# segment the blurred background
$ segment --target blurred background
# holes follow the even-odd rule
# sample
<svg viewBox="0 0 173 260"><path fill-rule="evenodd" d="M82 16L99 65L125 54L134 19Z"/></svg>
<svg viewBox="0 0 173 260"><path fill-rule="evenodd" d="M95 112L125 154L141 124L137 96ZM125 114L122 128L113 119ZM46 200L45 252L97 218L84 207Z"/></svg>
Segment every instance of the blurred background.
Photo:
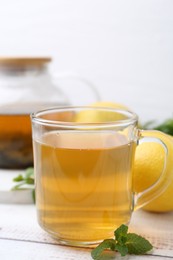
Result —
<svg viewBox="0 0 173 260"><path fill-rule="evenodd" d="M1 35L0 46L0 56L50 56L54 59L50 67L52 75L64 72L74 72L90 80L97 88L100 94L102 100L122 103L128 106L138 114L143 121L151 119L162 119L170 117L173 115L173 30L173 1L169 0L72 0L32 0L28 1L24 0L6 1L1 0L0 17L0 31ZM89 103L92 94L86 91L86 94L79 86L76 88L68 87L69 95L77 105L82 100Z"/></svg>

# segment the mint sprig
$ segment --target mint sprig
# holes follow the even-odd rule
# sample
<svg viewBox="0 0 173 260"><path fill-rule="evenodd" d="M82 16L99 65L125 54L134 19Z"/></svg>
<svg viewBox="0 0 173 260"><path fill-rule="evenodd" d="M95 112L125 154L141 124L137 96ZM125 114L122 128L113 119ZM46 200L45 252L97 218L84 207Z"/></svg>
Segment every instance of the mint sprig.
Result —
<svg viewBox="0 0 173 260"><path fill-rule="evenodd" d="M134 233L128 233L128 226L127 226L123 224L119 228L115 230L114 235L115 235L115 239L107 239L100 243L96 248L92 250L91 255L94 260L98 260L104 250L109 249L113 251L117 251L122 255L120 256L124 256L128 254L133 254L137 255L144 254L152 249L153 247L149 241L142 237Z"/></svg>
<svg viewBox="0 0 173 260"><path fill-rule="evenodd" d="M93 259L99 259L100 256L105 249L112 249L110 250L115 251L116 249L116 243L114 239L107 239L105 240L98 245L93 251L92 249L91 255Z"/></svg>
<svg viewBox="0 0 173 260"><path fill-rule="evenodd" d="M35 195L34 178L34 171L33 167L29 167L29 169L28 167L23 175L21 175L21 174L14 178L13 177L13 181L19 183L13 187L12 190L21 190L28 189L32 190L33 201L35 202Z"/></svg>
<svg viewBox="0 0 173 260"><path fill-rule="evenodd" d="M131 254L133 254L138 255L143 254L152 249L153 247L148 240L147 240L141 236L138 235L134 233L130 233L128 234L127 235L127 240L126 245L128 249L128 253Z"/></svg>

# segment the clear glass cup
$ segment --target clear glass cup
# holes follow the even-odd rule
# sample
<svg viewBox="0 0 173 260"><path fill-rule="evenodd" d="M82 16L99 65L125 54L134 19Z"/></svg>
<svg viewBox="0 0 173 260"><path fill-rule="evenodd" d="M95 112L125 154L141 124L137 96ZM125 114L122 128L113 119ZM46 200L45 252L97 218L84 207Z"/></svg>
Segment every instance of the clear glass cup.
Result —
<svg viewBox="0 0 173 260"><path fill-rule="evenodd" d="M34 151L34 160L36 184L36 202L38 217L38 221L41 227L49 233L61 243L70 245L85 246L96 243L104 239L112 237L115 229L122 224L128 224L130 220L132 212L136 209L141 207L157 197L167 186L171 178L166 170L168 160L172 160L169 154L168 148L162 139L168 138L164 133L159 133L160 138L149 137L150 131L139 130L137 127L138 121L137 115L129 111L112 109L113 108L79 107L66 107L62 108L50 109L32 114L32 124ZM165 153L165 167L157 182L147 189L140 193L136 194L133 189L133 171L135 148L142 142L156 142L163 146Z"/></svg>

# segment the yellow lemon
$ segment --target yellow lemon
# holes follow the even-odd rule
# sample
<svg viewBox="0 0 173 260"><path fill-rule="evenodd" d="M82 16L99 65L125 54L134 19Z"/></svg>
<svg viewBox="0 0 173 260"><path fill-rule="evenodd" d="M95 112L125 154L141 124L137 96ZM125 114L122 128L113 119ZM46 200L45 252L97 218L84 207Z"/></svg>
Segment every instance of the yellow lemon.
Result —
<svg viewBox="0 0 173 260"><path fill-rule="evenodd" d="M118 109L129 110L129 108L123 104L118 103L114 102L106 101L97 101L99 102L92 103L91 106L98 107L107 107L114 108Z"/></svg>
<svg viewBox="0 0 173 260"><path fill-rule="evenodd" d="M85 123L100 123L104 122L120 120L124 118L124 117L121 113L117 113L109 111L100 111L92 109L85 109L87 110L80 111L76 116L76 122ZM117 103L111 102L107 102L102 101L94 103L93 103L88 106L95 107L116 108L116 109L129 110L125 105Z"/></svg>
<svg viewBox="0 0 173 260"><path fill-rule="evenodd" d="M160 144L152 142L153 143L143 143L139 145L136 149L135 157L134 170L133 181L134 185L134 189L136 192L140 192L147 188L153 184L157 181L163 169L164 165L164 161L165 155L163 147ZM165 212L173 210L173 177L171 181L163 193L153 200L143 208L148 211L157 212ZM168 147L170 156L172 157L172 161L169 162L167 170L173 176L173 141L172 137L166 135L162 139ZM153 137L159 137L159 134L156 130L155 133L152 132ZM148 135L151 136L151 135L148 131Z"/></svg>

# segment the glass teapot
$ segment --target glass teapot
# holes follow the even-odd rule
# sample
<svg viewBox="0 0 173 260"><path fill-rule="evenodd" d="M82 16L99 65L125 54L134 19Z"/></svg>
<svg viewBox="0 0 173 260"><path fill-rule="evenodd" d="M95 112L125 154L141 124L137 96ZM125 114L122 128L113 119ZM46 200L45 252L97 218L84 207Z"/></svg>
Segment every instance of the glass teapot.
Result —
<svg viewBox="0 0 173 260"><path fill-rule="evenodd" d="M51 61L51 58L47 57L41 57L37 58L0 58L0 168L13 169L23 169L33 165L32 141L31 132L30 113L35 111L52 107L63 106L67 106L71 104L69 98L62 90L62 89L55 84L52 76L48 70L48 65ZM81 81L90 87L94 92L96 99L99 99L99 95L97 91L91 83L77 75L67 73L57 76L61 79L73 79Z"/></svg>

